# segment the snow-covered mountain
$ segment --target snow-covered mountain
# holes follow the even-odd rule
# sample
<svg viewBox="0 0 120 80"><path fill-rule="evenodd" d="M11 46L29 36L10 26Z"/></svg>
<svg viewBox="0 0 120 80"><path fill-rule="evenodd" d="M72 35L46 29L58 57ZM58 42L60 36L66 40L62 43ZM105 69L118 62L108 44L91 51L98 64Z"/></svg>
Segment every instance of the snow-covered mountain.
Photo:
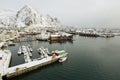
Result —
<svg viewBox="0 0 120 80"><path fill-rule="evenodd" d="M39 13L39 12L31 7L32 6L25 5L23 8L18 11L17 11L16 15L15 12L5 11L0 11L0 26L15 27L24 27L34 25L39 25L43 27L61 27L61 23L60 22L57 18L53 18L49 15L42 16L44 15L40 14Z"/></svg>
<svg viewBox="0 0 120 80"><path fill-rule="evenodd" d="M15 20L15 15L14 11L8 10L0 10L0 27L4 27L4 26L6 27L11 26L9 27L14 26Z"/></svg>
<svg viewBox="0 0 120 80"><path fill-rule="evenodd" d="M22 9L17 12L16 17L16 24L18 24L20 26L19 24L22 23L27 26L30 26L32 24L39 24L40 20L40 17L38 12L31 7L27 5L25 5ZM23 26L22 24L21 26Z"/></svg>
<svg viewBox="0 0 120 80"><path fill-rule="evenodd" d="M57 18L53 18L49 15L45 15L47 16L41 16L41 24L46 27L60 27L61 26L60 22Z"/></svg>

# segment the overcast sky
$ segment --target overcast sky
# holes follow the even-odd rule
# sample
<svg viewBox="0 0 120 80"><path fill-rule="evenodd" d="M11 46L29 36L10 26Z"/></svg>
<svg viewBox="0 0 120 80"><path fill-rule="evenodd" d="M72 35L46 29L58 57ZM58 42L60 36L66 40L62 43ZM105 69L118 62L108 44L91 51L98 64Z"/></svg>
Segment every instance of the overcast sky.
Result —
<svg viewBox="0 0 120 80"><path fill-rule="evenodd" d="M0 0L0 9L10 9L16 11L20 9L25 5L29 5L38 10L40 14L46 15L47 14L52 15L50 16L56 17L63 23L61 24L68 25L79 26L84 25L89 26L93 26L98 25L96 26L110 25L119 26L120 24L120 0Z"/></svg>

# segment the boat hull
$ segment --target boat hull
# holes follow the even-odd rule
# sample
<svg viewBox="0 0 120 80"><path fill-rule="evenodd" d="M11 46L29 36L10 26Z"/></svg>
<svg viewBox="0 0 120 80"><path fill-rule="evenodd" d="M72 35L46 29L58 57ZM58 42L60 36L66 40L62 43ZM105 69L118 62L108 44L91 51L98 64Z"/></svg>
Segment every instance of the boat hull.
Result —
<svg viewBox="0 0 120 80"><path fill-rule="evenodd" d="M63 62L67 60L67 57L63 57L58 60L59 62Z"/></svg>

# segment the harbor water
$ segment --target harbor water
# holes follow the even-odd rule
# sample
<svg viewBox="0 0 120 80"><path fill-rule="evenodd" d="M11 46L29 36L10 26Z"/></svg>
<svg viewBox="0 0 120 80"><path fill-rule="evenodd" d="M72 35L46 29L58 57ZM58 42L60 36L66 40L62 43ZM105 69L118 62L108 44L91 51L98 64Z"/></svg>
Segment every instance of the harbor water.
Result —
<svg viewBox="0 0 120 80"><path fill-rule="evenodd" d="M30 41L18 43L17 42L15 46L10 46L9 49L11 50L12 54L12 59L11 66L19 65L20 64L24 63L24 59L23 55L19 55L18 57L18 52L17 54L20 45L26 44L30 44L33 49L32 55L33 55L32 59L38 58L39 56L37 49L41 47L48 48L50 52L57 49L60 50L64 49L65 51L69 53L67 61L66 61L62 63L57 63L57 62L35 70L17 77L15 77L9 80L120 80L120 42L120 37L118 36L111 38L100 38L82 37L76 35L75 37L74 35L74 40L71 42L59 42L61 43L55 42L50 42L34 41Z"/></svg>

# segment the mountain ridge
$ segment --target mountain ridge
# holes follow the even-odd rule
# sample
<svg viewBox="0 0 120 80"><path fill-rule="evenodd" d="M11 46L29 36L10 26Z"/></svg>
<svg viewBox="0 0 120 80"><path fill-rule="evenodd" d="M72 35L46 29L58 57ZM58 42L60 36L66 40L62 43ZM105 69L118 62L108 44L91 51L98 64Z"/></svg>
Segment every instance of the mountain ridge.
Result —
<svg viewBox="0 0 120 80"><path fill-rule="evenodd" d="M16 13L11 11L11 14L8 13L7 15L4 13L0 12L0 14L3 14L1 15L0 16L0 26L7 27L24 27L34 25L38 25L46 27L61 27L62 25L58 19L56 18L51 17L50 15L45 15L44 17L41 13L40 15L39 12L30 6L28 5L23 6L20 10L19 9ZM7 13L6 10L5 12ZM4 18L3 16L4 14Z"/></svg>

